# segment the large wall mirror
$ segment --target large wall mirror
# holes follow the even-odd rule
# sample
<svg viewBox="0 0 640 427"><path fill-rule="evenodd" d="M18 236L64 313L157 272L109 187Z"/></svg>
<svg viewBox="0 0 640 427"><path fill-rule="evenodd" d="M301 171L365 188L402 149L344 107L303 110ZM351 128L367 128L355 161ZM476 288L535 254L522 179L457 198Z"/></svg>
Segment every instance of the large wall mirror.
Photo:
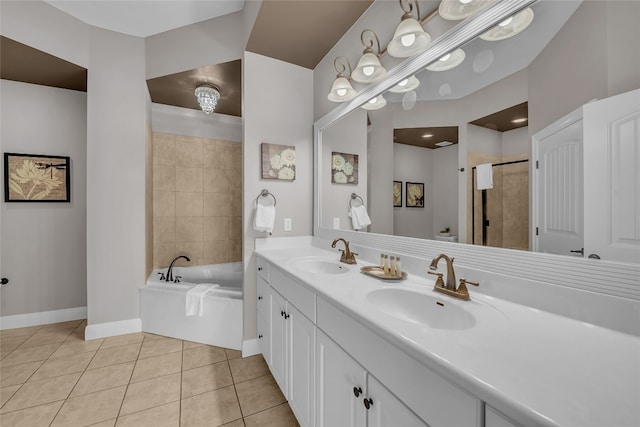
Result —
<svg viewBox="0 0 640 427"><path fill-rule="evenodd" d="M579 235L608 226L606 221L587 212L589 204L603 204L589 197L589 188L583 180L600 164L580 151L584 132L583 106L595 100L617 99L622 93L640 100L640 56L634 42L640 34L635 23L640 14L640 4L626 1L502 1L435 38L429 50L400 64L381 82L362 89L354 100L341 105L316 122L316 229L354 230L348 209L351 202L365 205L372 223L360 232L438 240L576 256L589 256L592 237ZM625 192L635 195L635 201L609 200L614 207L603 215L617 215L632 228L639 215L640 186L637 179L639 141L637 132L635 142L627 143L626 153L636 156L615 179L628 179ZM637 223L634 230L618 230L618 237L630 250L621 256L607 254L601 258L640 263L640 237ZM332 164L337 155L357 155L357 170L349 166L350 177L357 173L355 183L334 176L341 166ZM513 37L505 37L507 20L523 22L526 28ZM549 147L556 147L558 135L571 145L549 154ZM381 93L387 104L377 110L372 100ZM482 190L488 167L491 172L491 188ZM637 111L625 126L639 126ZM631 209L636 219L620 214Z"/></svg>

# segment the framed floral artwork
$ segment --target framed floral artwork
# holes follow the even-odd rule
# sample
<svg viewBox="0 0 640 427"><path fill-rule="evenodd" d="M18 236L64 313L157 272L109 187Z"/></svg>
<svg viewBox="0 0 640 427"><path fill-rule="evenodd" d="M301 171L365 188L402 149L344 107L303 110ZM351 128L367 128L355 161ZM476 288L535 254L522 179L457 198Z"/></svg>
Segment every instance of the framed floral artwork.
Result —
<svg viewBox="0 0 640 427"><path fill-rule="evenodd" d="M393 181L393 206L396 207L401 207L402 205L402 182L400 181Z"/></svg>
<svg viewBox="0 0 640 427"><path fill-rule="evenodd" d="M331 171L331 182L338 184L358 184L358 154L351 154L336 152L332 152Z"/></svg>
<svg viewBox="0 0 640 427"><path fill-rule="evenodd" d="M261 143L262 163L262 179L295 180L296 167L295 166L296 157L295 152L295 146L279 145L277 144Z"/></svg>
<svg viewBox="0 0 640 427"><path fill-rule="evenodd" d="M420 183L406 182L406 196L405 207L417 207L424 208L424 184Z"/></svg>
<svg viewBox="0 0 640 427"><path fill-rule="evenodd" d="M5 202L70 202L70 157L11 153L4 153L4 180Z"/></svg>

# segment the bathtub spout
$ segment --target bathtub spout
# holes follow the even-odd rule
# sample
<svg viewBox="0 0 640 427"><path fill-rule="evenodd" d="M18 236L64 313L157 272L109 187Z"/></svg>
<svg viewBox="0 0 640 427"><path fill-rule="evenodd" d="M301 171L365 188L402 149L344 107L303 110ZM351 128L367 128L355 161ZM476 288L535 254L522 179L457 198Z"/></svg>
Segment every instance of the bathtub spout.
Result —
<svg viewBox="0 0 640 427"><path fill-rule="evenodd" d="M167 272L165 281L168 282L173 282L174 280L172 272L173 266L175 262L179 259L183 258L184 259L188 262L190 262L190 258L186 256L182 255L175 258L174 258L169 267Z"/></svg>

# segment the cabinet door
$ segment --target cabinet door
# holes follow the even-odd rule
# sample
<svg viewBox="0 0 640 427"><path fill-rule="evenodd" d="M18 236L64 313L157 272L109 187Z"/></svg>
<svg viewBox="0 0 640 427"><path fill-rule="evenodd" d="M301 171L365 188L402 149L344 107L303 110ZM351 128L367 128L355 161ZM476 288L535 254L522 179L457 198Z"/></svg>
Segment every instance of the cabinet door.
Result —
<svg viewBox="0 0 640 427"><path fill-rule="evenodd" d="M272 336L270 324L270 314L268 314L266 318L262 313L258 313L257 320L257 335L259 347L265 361L269 367L272 363L271 350L271 338Z"/></svg>
<svg viewBox="0 0 640 427"><path fill-rule="evenodd" d="M286 376L287 357L286 346L286 332L285 328L286 300L272 288L271 293L271 363L270 367L274 378L282 391L285 397L288 395Z"/></svg>
<svg viewBox="0 0 640 427"><path fill-rule="evenodd" d="M316 427L364 427L366 422L366 415L363 400L366 389L366 371L336 344L321 331L317 329L316 352Z"/></svg>
<svg viewBox="0 0 640 427"><path fill-rule="evenodd" d="M411 411L376 379L370 374L367 379L367 394L364 399L369 399L369 408L367 411L368 427L382 427L391 426L414 427L426 427L427 425Z"/></svg>
<svg viewBox="0 0 640 427"><path fill-rule="evenodd" d="M288 302L285 322L288 335L288 356L289 364L288 379L289 403L298 421L302 427L310 427L315 425L314 413L315 406L314 402L315 368L315 325L298 310Z"/></svg>

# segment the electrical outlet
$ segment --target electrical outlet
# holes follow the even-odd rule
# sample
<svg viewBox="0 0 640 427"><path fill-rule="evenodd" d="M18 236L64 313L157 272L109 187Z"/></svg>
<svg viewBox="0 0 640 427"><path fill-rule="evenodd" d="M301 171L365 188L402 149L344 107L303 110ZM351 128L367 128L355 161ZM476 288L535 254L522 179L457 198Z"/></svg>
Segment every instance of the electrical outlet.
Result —
<svg viewBox="0 0 640 427"><path fill-rule="evenodd" d="M333 220L333 229L339 229L340 227L340 218L338 217L334 217Z"/></svg>
<svg viewBox="0 0 640 427"><path fill-rule="evenodd" d="M292 231L292 219L290 218L284 218L284 231L287 232Z"/></svg>

